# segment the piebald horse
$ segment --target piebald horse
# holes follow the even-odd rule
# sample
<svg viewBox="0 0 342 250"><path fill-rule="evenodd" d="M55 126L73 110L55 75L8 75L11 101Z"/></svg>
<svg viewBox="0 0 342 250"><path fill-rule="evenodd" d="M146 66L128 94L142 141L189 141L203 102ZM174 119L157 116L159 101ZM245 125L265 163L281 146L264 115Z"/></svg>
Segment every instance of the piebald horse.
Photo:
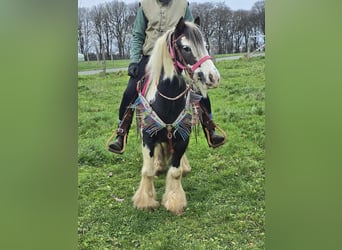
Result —
<svg viewBox="0 0 342 250"><path fill-rule="evenodd" d="M143 162L141 182L133 198L134 206L140 209L154 209L160 206L156 198L156 193L153 182L155 176L158 170L164 166L168 166L165 192L162 199L162 204L166 209L175 214L182 214L187 203L186 196L181 183L182 176L191 170L190 166L185 154L187 148L192 127L200 118L201 113L198 103L201 98L207 96L208 89L218 87L220 76L218 71L208 54L202 34L199 28L199 21L197 17L194 23L185 21L181 18L175 28L168 31L156 41L155 45L146 68L146 79L143 90L138 87L139 96L133 106L137 111L138 124L141 129Z"/></svg>

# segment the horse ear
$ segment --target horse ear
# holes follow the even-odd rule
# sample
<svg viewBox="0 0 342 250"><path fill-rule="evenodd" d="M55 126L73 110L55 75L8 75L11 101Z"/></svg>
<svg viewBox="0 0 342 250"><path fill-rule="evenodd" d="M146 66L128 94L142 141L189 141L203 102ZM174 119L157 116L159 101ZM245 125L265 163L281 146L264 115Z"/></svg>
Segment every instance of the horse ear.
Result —
<svg viewBox="0 0 342 250"><path fill-rule="evenodd" d="M185 28L185 22L183 17L181 17L177 25L176 24L175 34L177 38L180 34L182 34Z"/></svg>
<svg viewBox="0 0 342 250"><path fill-rule="evenodd" d="M194 21L194 23L198 26L200 26L200 18L201 17L197 16Z"/></svg>

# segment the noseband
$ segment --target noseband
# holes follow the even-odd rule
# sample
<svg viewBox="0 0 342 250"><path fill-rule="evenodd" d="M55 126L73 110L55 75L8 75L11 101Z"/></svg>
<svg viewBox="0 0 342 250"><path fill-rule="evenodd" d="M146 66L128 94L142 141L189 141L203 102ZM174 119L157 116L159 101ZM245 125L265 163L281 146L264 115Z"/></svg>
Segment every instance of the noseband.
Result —
<svg viewBox="0 0 342 250"><path fill-rule="evenodd" d="M205 62L206 60L210 60L212 57L208 55L204 56L193 65L190 67L186 62L177 45L176 42L184 36L185 35L180 35L178 38L174 39L174 35L173 33L171 43L169 46L169 52L175 68L178 72L178 73L182 70L184 70L190 77L193 80L194 71L201 66L201 64Z"/></svg>

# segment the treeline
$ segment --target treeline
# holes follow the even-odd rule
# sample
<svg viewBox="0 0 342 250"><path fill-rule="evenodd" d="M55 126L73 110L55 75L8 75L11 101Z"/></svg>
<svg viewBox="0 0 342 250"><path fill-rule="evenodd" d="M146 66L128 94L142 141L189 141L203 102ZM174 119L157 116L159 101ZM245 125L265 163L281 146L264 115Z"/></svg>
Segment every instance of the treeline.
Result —
<svg viewBox="0 0 342 250"><path fill-rule="evenodd" d="M85 56L85 60L96 60L120 58L128 58L129 56L132 29L138 7L138 2L131 4L127 4L122 1L115 0L107 3L100 4L90 8L78 8L78 51ZM258 48L264 44L265 26L265 5L263 0L256 2L250 10L242 10L232 11L225 2L217 3L195 3L189 4L194 17L200 16L201 20L201 27L210 48L211 53L218 54L245 52L249 49L254 50Z"/></svg>

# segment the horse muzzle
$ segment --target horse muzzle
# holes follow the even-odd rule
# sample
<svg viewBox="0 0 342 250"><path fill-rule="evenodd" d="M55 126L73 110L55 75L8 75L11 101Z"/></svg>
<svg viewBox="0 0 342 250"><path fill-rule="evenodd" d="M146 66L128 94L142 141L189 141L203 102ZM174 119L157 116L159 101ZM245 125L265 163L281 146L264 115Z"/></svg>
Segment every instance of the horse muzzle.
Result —
<svg viewBox="0 0 342 250"><path fill-rule="evenodd" d="M202 72L199 72L198 75L199 80L209 88L217 88L219 84L220 79L220 75L216 72L210 73L209 72L207 76Z"/></svg>
<svg viewBox="0 0 342 250"><path fill-rule="evenodd" d="M217 88L219 84L220 78L219 74L216 73L216 74L209 73L208 77L208 81L206 81L206 86L207 84L208 88Z"/></svg>

